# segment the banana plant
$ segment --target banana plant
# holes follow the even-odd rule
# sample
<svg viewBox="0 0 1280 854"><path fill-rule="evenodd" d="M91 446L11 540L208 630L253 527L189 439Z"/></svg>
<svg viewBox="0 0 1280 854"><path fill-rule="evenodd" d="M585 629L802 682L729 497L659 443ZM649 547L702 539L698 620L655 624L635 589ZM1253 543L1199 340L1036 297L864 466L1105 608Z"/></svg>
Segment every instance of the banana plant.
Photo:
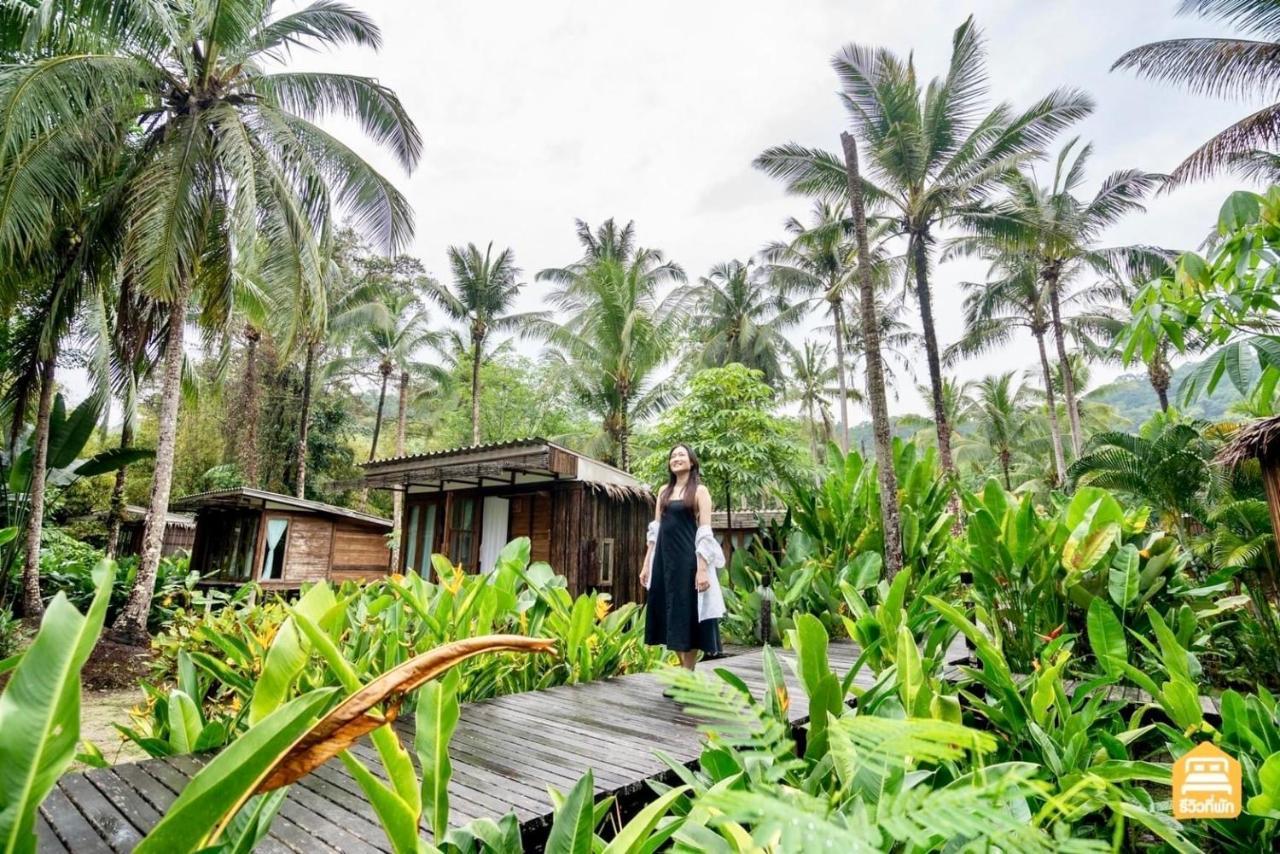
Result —
<svg viewBox="0 0 1280 854"><path fill-rule="evenodd" d="M60 593L48 605L35 639L13 669L9 681L0 695L0 852L11 854L36 851L35 812L74 757L79 738L81 691L80 672L96 644L102 629L116 568L113 562L103 561L93 572L98 591L83 615Z"/></svg>

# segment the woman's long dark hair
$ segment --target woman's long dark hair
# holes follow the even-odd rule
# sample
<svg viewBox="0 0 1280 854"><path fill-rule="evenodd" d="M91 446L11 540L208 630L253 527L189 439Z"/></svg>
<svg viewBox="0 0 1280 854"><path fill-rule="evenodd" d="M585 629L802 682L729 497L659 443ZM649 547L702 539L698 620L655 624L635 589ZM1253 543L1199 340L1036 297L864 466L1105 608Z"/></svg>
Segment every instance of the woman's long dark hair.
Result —
<svg viewBox="0 0 1280 854"><path fill-rule="evenodd" d="M665 512L670 502L674 487L677 481L676 474L670 470L670 456L676 449L683 448L688 456L690 467L682 499L689 510L697 518L697 493L700 483L700 464L695 451L688 445L681 443L673 447L668 455L668 482L661 492L659 498L659 506L662 512Z"/></svg>

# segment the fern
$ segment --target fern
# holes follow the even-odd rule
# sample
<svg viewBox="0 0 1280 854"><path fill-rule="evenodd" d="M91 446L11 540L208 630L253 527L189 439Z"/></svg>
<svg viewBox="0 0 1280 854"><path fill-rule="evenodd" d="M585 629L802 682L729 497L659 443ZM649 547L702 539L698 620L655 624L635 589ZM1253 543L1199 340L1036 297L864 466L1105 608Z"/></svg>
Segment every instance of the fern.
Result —
<svg viewBox="0 0 1280 854"><path fill-rule="evenodd" d="M672 695L689 713L708 721L698 728L708 736L713 746L729 749L753 779L782 780L793 770L803 766L796 756L796 747L787 727L750 695L724 680L677 668L660 672L660 677L669 685Z"/></svg>

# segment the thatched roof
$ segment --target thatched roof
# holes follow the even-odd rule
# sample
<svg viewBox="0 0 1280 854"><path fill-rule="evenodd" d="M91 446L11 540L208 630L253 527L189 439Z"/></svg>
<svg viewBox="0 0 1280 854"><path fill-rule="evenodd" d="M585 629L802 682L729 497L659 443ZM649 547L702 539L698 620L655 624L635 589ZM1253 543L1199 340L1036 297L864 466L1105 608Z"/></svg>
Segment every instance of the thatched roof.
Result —
<svg viewBox="0 0 1280 854"><path fill-rule="evenodd" d="M1216 456L1215 461L1223 466L1234 467L1250 459L1256 459L1273 462L1280 459L1280 416L1274 416L1250 422L1239 428L1230 440Z"/></svg>

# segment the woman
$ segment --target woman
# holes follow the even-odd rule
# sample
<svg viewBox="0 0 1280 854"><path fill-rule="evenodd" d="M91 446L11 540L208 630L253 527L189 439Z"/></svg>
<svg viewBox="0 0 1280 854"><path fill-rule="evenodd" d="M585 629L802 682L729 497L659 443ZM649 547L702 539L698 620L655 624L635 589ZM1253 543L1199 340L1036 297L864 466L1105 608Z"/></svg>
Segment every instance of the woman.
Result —
<svg viewBox="0 0 1280 854"><path fill-rule="evenodd" d="M641 583L649 591L646 618L646 644L665 646L676 653L683 667L693 671L700 651L708 656L720 653L718 619L724 615L724 603L716 572L724 563L723 553L711 530L712 501L708 489L700 483L698 456L686 445L680 444L671 450L668 460L669 481L658 495L654 520L649 524L647 549L641 573Z"/></svg>

